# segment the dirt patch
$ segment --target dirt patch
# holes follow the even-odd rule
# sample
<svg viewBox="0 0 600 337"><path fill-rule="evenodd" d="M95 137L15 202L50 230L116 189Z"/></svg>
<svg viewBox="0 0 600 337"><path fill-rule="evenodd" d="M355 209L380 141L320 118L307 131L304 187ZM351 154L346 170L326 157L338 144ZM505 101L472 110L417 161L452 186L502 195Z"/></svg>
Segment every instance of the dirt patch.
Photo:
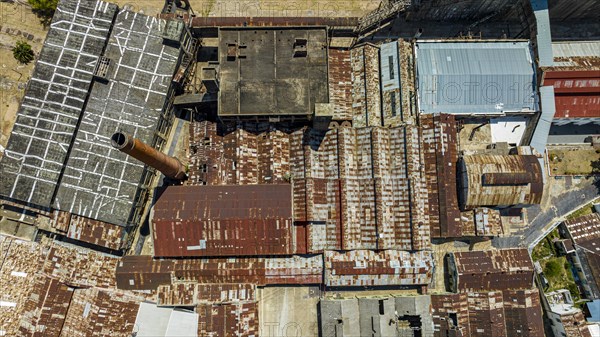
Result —
<svg viewBox="0 0 600 337"><path fill-rule="evenodd" d="M552 176L553 175L581 175L600 174L600 150L595 149L591 146L571 147L559 147L548 149L548 157Z"/></svg>
<svg viewBox="0 0 600 337"><path fill-rule="evenodd" d="M284 1L262 0L240 0L236 1L226 0L190 0L190 4L196 15L200 16L223 17L257 16L271 17L361 17L378 7L380 1L348 0L336 1L338 0L298 0ZM164 0L146 0L142 1L122 0L110 1L122 7L125 5L129 5L132 11L142 12L148 15L155 16L162 11L164 4Z"/></svg>
<svg viewBox="0 0 600 337"><path fill-rule="evenodd" d="M480 122L473 122L466 120L462 125L462 127L459 132L459 150L463 151L467 154L480 152L486 150L487 146L492 142L490 123L484 124Z"/></svg>
<svg viewBox="0 0 600 337"><path fill-rule="evenodd" d="M24 95L26 84L33 72L35 60L26 65L21 64L13 58L12 49L17 41L25 41L32 46L35 56L39 55L47 32L38 17L32 13L29 6L13 3L0 2L0 144L1 148L6 147L11 132L13 127L20 102Z"/></svg>

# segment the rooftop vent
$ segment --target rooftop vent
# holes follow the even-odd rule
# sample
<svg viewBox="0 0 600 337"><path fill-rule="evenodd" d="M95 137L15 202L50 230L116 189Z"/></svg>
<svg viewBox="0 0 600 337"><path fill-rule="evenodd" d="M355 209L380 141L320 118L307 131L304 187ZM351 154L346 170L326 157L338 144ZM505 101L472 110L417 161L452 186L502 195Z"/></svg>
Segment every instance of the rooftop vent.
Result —
<svg viewBox="0 0 600 337"><path fill-rule="evenodd" d="M107 76L110 63L110 59L104 56L101 56L98 60L96 66L94 70L94 76L101 79L108 80Z"/></svg>
<svg viewBox="0 0 600 337"><path fill-rule="evenodd" d="M295 39L293 50L294 52L293 57L306 57L307 55L307 39Z"/></svg>

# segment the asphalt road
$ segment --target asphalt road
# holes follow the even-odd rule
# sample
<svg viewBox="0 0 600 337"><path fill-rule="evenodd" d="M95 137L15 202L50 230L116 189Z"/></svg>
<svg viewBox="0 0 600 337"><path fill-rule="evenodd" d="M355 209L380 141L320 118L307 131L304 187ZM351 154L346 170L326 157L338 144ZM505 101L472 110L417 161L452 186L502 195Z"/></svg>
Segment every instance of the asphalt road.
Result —
<svg viewBox="0 0 600 337"><path fill-rule="evenodd" d="M552 197L549 208L543 210L540 205L533 206L527 209L529 221L529 225L521 232L509 237L497 237L493 239L493 245L498 248L527 247L545 234L546 229L553 224L564 220L564 216L576 209L590 202L594 199L600 196L600 177L583 180L576 188ZM547 179L554 179L552 176Z"/></svg>

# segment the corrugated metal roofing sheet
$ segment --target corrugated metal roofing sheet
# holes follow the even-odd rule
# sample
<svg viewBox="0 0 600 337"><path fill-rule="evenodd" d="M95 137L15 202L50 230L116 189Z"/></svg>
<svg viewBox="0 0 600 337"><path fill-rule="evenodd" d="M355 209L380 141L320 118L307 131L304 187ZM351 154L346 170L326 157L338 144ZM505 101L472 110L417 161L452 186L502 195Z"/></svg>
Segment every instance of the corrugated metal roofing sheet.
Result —
<svg viewBox="0 0 600 337"><path fill-rule="evenodd" d="M155 204L152 224L154 243L154 255L162 257L197 256L292 255L298 252L297 246L305 246L304 240L297 242L296 230L292 222L292 196L291 185L240 185L236 186L169 186ZM299 251L306 251L303 247Z"/></svg>
<svg viewBox="0 0 600 337"><path fill-rule="evenodd" d="M552 121L556 111L555 103L554 86L542 86L540 89L541 107L542 111L532 138L530 144L539 154L544 154Z"/></svg>
<svg viewBox="0 0 600 337"><path fill-rule="evenodd" d="M509 249L482 251L475 251L451 253L451 268L455 269L458 277L455 283L459 291L498 290L517 289L528 289L533 286L534 268L527 249L521 248L516 249Z"/></svg>
<svg viewBox="0 0 600 337"><path fill-rule="evenodd" d="M535 75L529 42L433 42L421 41L416 43L418 93L420 111L424 113L440 112L458 114L495 114L522 110L537 111L535 99Z"/></svg>
<svg viewBox="0 0 600 337"><path fill-rule="evenodd" d="M552 42L552 48L553 54L555 58L583 57L600 57L600 41L570 41L566 42Z"/></svg>
<svg viewBox="0 0 600 337"><path fill-rule="evenodd" d="M530 0L536 21L536 40L539 66L552 66L554 62L553 55L551 36L550 23L548 7L548 0Z"/></svg>

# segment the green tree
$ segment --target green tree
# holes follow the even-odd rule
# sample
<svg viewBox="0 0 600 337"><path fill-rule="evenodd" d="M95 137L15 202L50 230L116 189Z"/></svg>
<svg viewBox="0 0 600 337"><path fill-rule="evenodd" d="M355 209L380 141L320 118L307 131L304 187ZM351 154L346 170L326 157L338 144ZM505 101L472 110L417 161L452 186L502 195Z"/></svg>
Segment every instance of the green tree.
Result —
<svg viewBox="0 0 600 337"><path fill-rule="evenodd" d="M26 64L30 62L34 59L34 53L31 47L27 42L23 41L18 41L15 46L15 47L12 48L14 58L20 62L21 63Z"/></svg>
<svg viewBox="0 0 600 337"><path fill-rule="evenodd" d="M544 268L544 273L547 277L554 278L560 276L562 267L559 261L555 260L551 260L546 263L546 264Z"/></svg>
<svg viewBox="0 0 600 337"><path fill-rule="evenodd" d="M31 6L33 11L40 19L43 25L46 26L50 23L58 4L58 0L28 0L28 2Z"/></svg>

